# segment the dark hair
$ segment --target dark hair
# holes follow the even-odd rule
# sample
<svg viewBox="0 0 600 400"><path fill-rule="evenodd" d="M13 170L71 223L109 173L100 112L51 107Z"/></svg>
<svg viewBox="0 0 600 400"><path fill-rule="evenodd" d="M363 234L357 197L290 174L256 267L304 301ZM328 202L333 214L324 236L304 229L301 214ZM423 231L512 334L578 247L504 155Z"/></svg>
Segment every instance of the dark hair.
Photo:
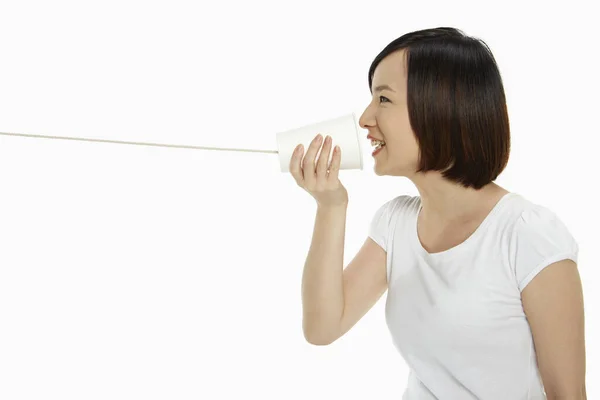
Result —
<svg viewBox="0 0 600 400"><path fill-rule="evenodd" d="M396 51L406 49L407 91L407 104L410 123L420 148L418 172L425 172L431 170L442 171L443 177L466 186L479 189L497 178L507 165L510 151L510 129L504 89L500 73L491 50L482 40L467 36L458 29L441 27L408 33L391 42L379 53L370 66L368 77L371 91L374 72L378 64L388 55Z"/></svg>

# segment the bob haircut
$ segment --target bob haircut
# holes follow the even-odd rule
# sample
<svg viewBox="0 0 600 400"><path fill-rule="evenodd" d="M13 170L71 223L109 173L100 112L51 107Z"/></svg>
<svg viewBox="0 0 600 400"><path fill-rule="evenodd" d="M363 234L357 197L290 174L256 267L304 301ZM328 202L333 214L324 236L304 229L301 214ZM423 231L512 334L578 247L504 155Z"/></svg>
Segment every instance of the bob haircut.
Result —
<svg viewBox="0 0 600 400"><path fill-rule="evenodd" d="M374 72L379 63L389 54L404 49L407 74L407 106L410 123L420 149L418 172L441 171L443 177L469 188L479 189L497 178L507 165L510 151L510 127L502 79L492 52L482 40L467 36L457 28L441 27L408 33L391 42L376 56L369 69L368 80L371 93Z"/></svg>

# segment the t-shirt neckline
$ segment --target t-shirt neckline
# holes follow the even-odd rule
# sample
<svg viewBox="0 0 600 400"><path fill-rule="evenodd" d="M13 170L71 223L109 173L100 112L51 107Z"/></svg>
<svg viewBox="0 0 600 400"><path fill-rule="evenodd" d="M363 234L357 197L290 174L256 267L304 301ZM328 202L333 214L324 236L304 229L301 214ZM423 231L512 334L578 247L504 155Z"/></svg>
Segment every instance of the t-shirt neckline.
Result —
<svg viewBox="0 0 600 400"><path fill-rule="evenodd" d="M420 203L417 211L414 216L414 219L412 223L411 235L414 248L422 255L428 257L444 257L449 256L467 247L473 241L482 234L487 226L504 205L509 197L516 195L514 192L508 192L500 198L482 222L470 236L462 242L446 250L433 253L429 253L422 245L418 236L417 224L419 215L423 206Z"/></svg>

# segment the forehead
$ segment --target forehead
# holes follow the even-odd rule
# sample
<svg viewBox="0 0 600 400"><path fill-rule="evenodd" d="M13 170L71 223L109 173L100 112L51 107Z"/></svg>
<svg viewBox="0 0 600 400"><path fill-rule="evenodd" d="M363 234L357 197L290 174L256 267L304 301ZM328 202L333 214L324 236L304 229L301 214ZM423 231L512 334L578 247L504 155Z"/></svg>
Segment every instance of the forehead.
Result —
<svg viewBox="0 0 600 400"><path fill-rule="evenodd" d="M374 72L372 86L373 89L380 85L388 85L393 89L397 91L404 91L406 88L406 81L405 50L403 49L390 54L383 59L378 65Z"/></svg>

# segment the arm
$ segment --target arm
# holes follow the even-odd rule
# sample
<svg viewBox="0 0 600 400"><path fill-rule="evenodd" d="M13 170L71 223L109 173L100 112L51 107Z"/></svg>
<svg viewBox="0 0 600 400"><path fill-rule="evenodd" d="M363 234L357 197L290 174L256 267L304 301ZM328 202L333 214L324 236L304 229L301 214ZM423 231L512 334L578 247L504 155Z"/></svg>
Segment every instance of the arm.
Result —
<svg viewBox="0 0 600 400"><path fill-rule="evenodd" d="M581 280L575 263L570 260L563 260L550 265L540 272L525 288L522 293L522 303L531 329L536 351L538 365L548 400L586 400L585 381L585 368L584 309Z"/></svg>
<svg viewBox="0 0 600 400"><path fill-rule="evenodd" d="M304 267L302 281L303 331L307 342L317 345L327 345L338 339L366 313L382 294L387 284L385 251L369 238L345 271L343 263L346 217L348 198L347 192L338 178L341 154L339 150L333 153L331 164L327 175L327 157L320 157L316 162L316 152L320 144L318 134L309 147L306 157L301 162L302 146L298 146L290 162L290 172L298 184L310 193L317 201L318 206L312 240ZM324 154L329 154L331 147L331 138L327 137L323 148Z"/></svg>
<svg viewBox="0 0 600 400"><path fill-rule="evenodd" d="M344 303L343 284L342 275L347 205L337 207L318 207L315 222L311 244L304 267L302 281L303 330L306 340L313 344L328 344L330 338L337 329L342 315Z"/></svg>
<svg viewBox="0 0 600 400"><path fill-rule="evenodd" d="M321 209L317 214L311 247L304 269L302 292L303 298L303 327L305 337L309 343L317 345L329 345L349 331L376 303L387 289L386 252L368 236L363 245L352 261L343 270L343 259L345 211Z"/></svg>

